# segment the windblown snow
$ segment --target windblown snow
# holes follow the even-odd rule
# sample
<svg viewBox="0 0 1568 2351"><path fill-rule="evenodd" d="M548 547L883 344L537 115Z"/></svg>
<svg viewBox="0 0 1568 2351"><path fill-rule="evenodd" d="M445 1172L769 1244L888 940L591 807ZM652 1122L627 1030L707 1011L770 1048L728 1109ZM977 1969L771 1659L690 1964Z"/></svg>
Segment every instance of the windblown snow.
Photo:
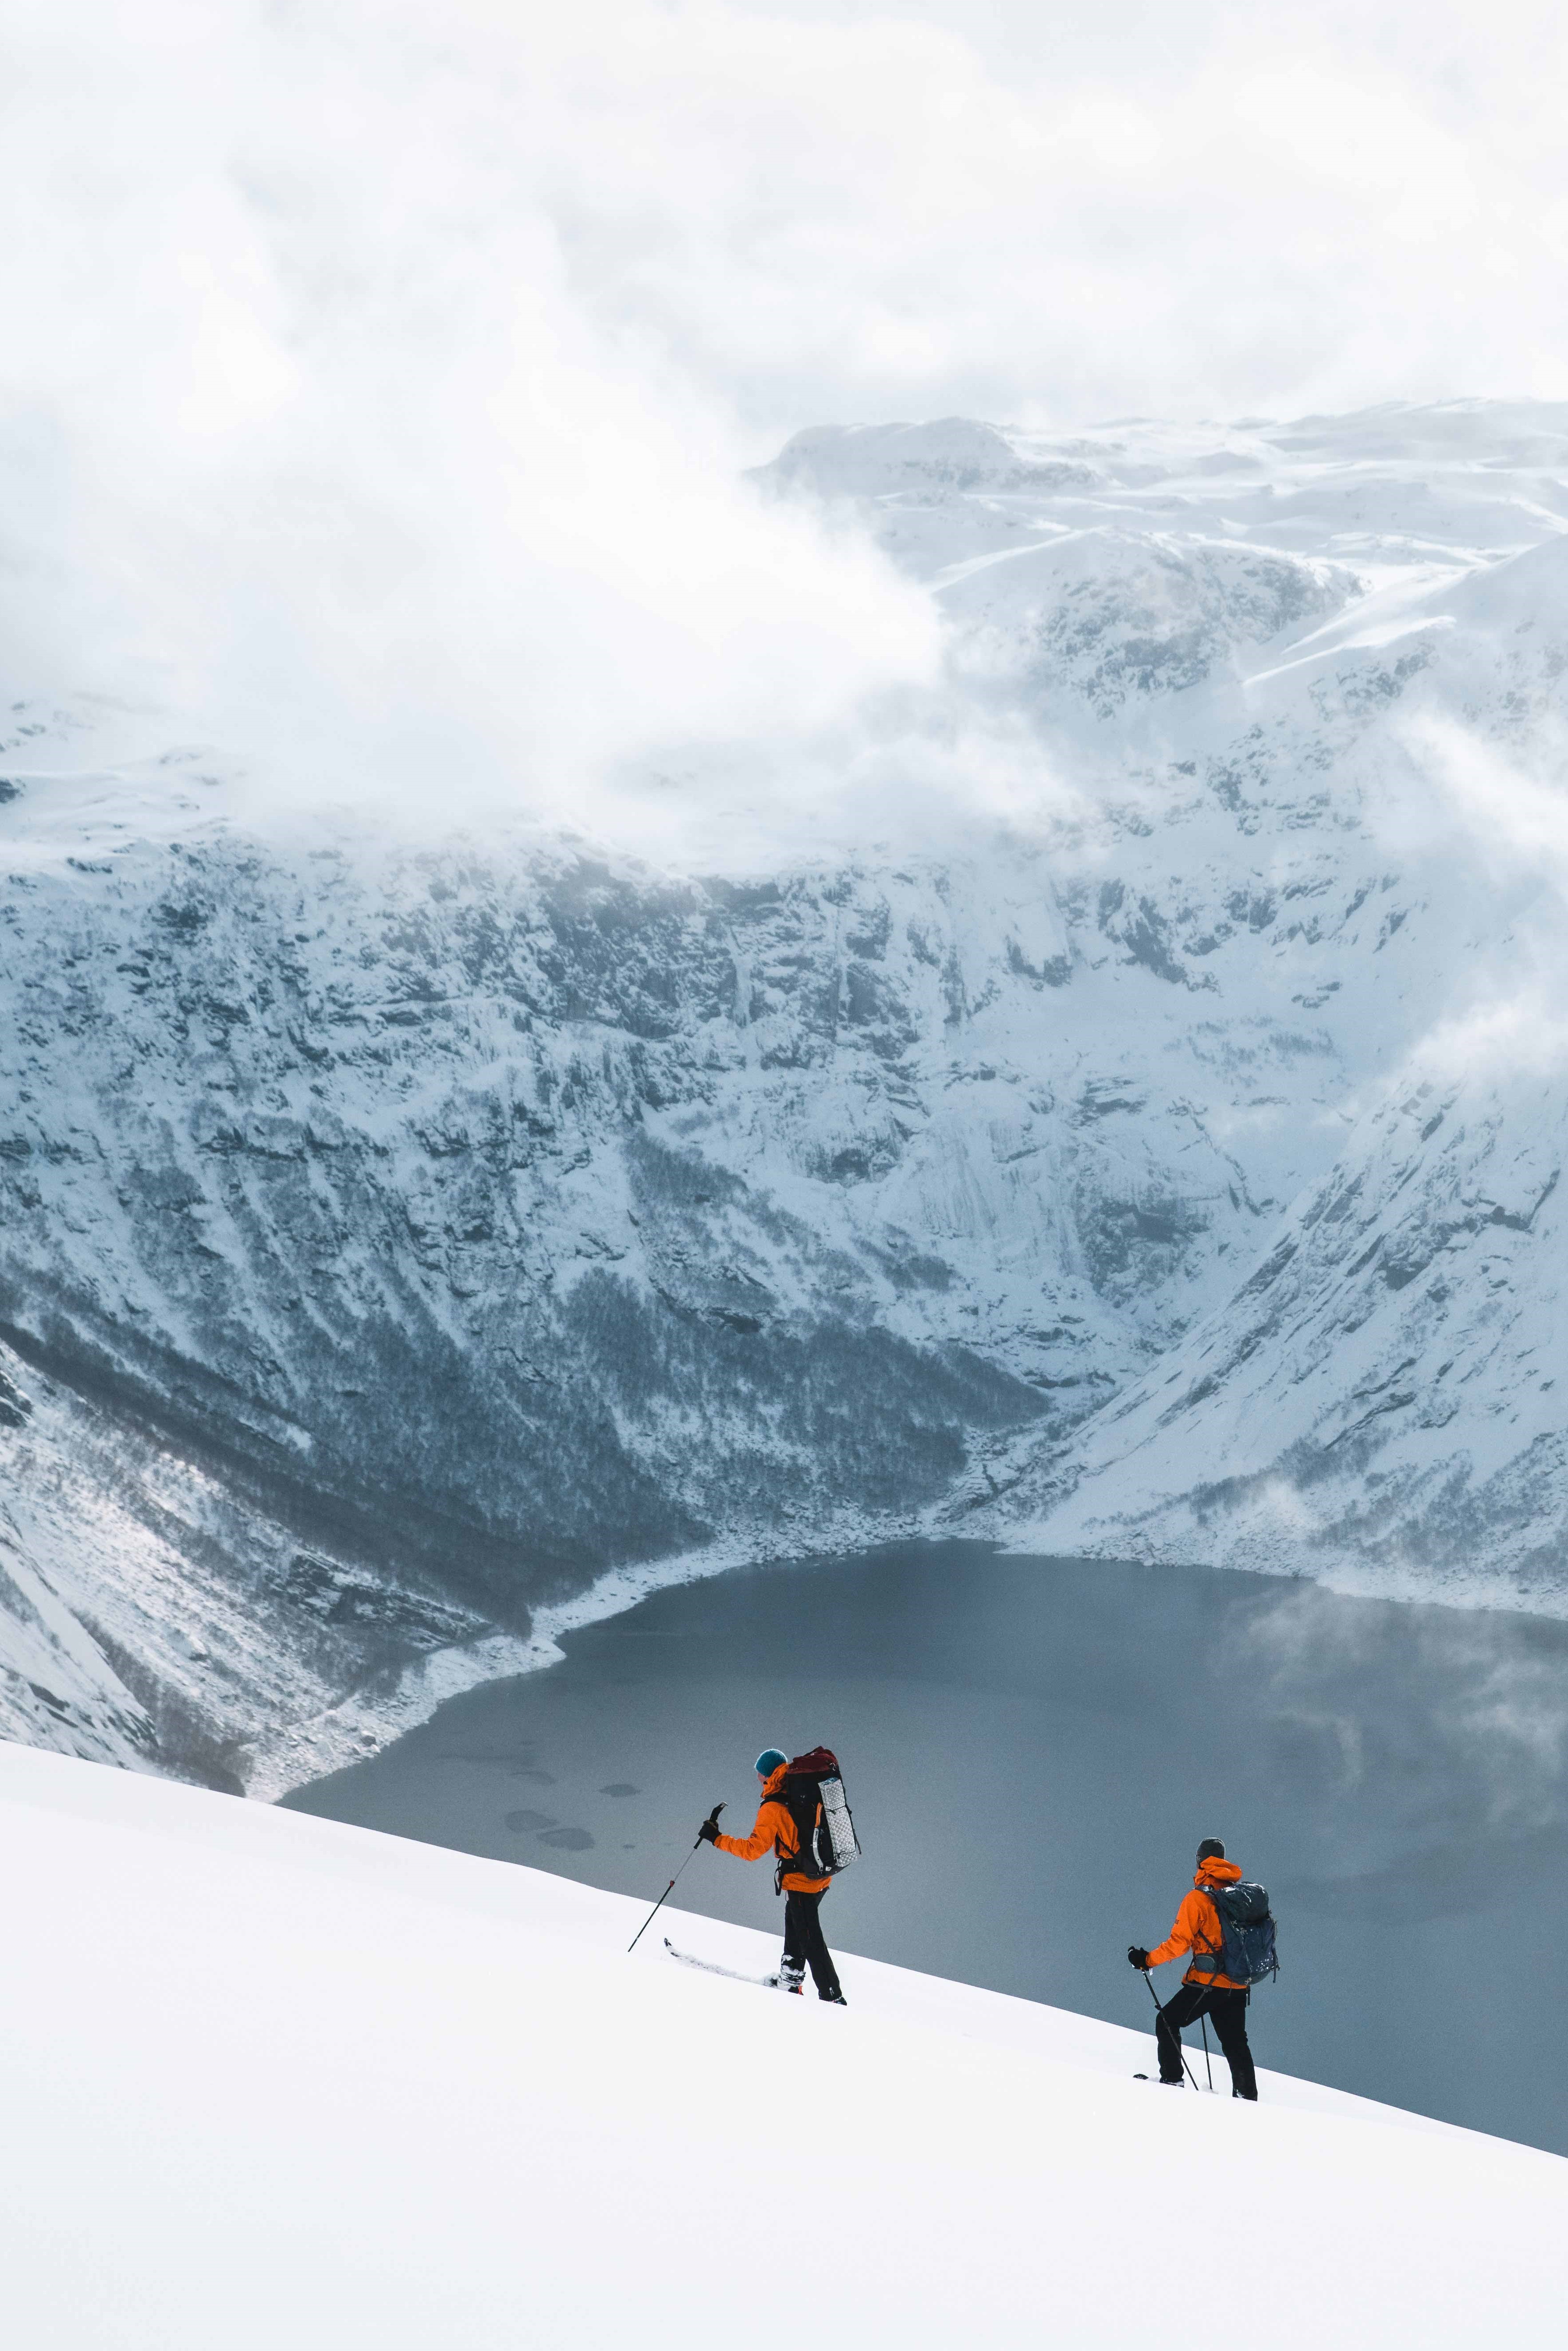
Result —
<svg viewBox="0 0 1568 2351"><path fill-rule="evenodd" d="M527 831L371 845L345 823L262 835L231 804L222 765L169 744L131 758L104 716L15 698L0 763L0 1727L14 1737L268 1792L346 1758L465 1681L549 1653L549 1614L667 1573L945 1525L1061 1552L1200 1559L1506 1605L1568 1606L1568 1463L1563 1440L1564 680L1568 675L1568 408L1473 402L1273 424L1119 425L1061 439L964 421L805 433L758 479L761 495L817 500L928 588L946 624L949 701L1023 743L1041 781L1032 814L975 827L961 857L910 840L740 873L672 872Z"/></svg>
<svg viewBox="0 0 1568 2351"><path fill-rule="evenodd" d="M627 1957L640 1907L570 1882L11 1745L0 1745L9 1899L4 2290L10 2341L123 2351L273 2351L280 2344L583 2351L719 2351L807 2327L823 2351L1030 2350L1126 2351L1166 2335L1197 2296L1286 2351L1552 2340L1565 2294L1563 2159L1262 2071L1257 2106L1134 2081L1152 2062L1151 2036L849 1956L844 2011L673 1967L652 1938ZM760 1970L778 1951L762 1933L679 1917L673 1929L699 1951Z"/></svg>

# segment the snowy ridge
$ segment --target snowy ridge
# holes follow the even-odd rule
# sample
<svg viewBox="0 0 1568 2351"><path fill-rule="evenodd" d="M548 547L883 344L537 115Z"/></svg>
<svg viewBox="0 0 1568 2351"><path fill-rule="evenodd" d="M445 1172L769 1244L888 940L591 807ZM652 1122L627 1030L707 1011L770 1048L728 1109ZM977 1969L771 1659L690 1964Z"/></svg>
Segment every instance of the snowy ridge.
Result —
<svg viewBox="0 0 1568 2351"><path fill-rule="evenodd" d="M671 1966L657 1945L625 1956L640 1906L559 1879L8 1745L0 1749L0 1799L17 1918L7 1963L14 2007L28 2022L10 2052L5 2307L14 2338L154 2351L271 2351L280 2341L509 2349L521 2338L583 2351L631 2337L662 2351L723 2351L775 2321L779 2279L758 2246L758 2208L783 2183L830 2179L839 2255L811 2309L824 2351L1071 2343L1076 2351L1132 2351L1167 2326L1191 2272L1194 2178L1227 2216L1224 2288L1287 2351L1551 2339L1565 2292L1563 2159L1268 2073L1256 2108L1134 2082L1151 2036L847 1956L844 2011ZM777 1955L772 1937L683 1917L684 1941L758 1969Z"/></svg>
<svg viewBox="0 0 1568 2351"><path fill-rule="evenodd" d="M1568 412L1464 402L1280 425L1121 426L1059 440L964 421L805 434L761 477L768 494L826 498L931 590L947 621L948 704L995 719L1040 767L1040 807L1015 831L971 827L962 854L883 843L747 875L671 873L521 827L402 847L331 819L261 837L213 758L116 740L110 716L16 701L0 751L0 1728L57 1746L271 1791L372 1745L464 1678L551 1656L549 1611L673 1573L952 1524L1062 1549L1191 1554L1555 1610L1568 1604L1568 1472L1554 1426L1563 1065L1552 1020L1517 1004L1522 973L1548 1008L1561 987L1562 864L1509 852L1484 815L1489 762L1525 778L1550 834L1568 665Z"/></svg>

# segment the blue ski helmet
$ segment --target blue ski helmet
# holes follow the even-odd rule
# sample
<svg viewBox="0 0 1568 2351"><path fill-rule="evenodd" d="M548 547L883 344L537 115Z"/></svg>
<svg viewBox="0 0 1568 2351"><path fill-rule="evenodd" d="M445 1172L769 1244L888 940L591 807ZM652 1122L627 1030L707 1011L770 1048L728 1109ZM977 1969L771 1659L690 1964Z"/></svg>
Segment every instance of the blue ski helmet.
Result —
<svg viewBox="0 0 1568 2351"><path fill-rule="evenodd" d="M768 1777L774 1771L786 1763L788 1759L780 1750L770 1747L764 1750L758 1757L755 1768L759 1776Z"/></svg>

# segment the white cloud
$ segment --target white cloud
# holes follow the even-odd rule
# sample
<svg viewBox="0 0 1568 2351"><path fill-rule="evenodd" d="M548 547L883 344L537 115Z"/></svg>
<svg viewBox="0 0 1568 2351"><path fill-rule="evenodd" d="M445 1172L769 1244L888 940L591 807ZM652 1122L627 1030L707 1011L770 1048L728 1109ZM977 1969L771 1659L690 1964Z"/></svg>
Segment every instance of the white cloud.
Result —
<svg viewBox="0 0 1568 2351"><path fill-rule="evenodd" d="M487 797L580 816L593 780L640 751L820 730L871 693L922 687L936 674L936 624L927 604L859 542L833 544L801 514L760 505L737 480L745 450L716 389L674 369L641 328L598 319L573 291L549 200L565 149L569 70L592 62L426 13L329 11L321 20L154 6L143 23L116 10L35 22L7 143L17 235L6 240L6 315L27 321L5 356L9 672L16 682L149 695L260 760L271 788ZM588 133L591 91L571 121Z"/></svg>
<svg viewBox="0 0 1568 2351"><path fill-rule="evenodd" d="M1384 839L1394 855L1460 880L1472 919L1447 941L1457 1005L1419 1040L1396 1081L1461 1080L1527 1085L1561 1078L1568 1060L1568 739L1538 714L1526 738L1512 747L1453 717L1430 711L1401 730L1409 768L1388 792L1380 813Z"/></svg>
<svg viewBox="0 0 1568 2351"><path fill-rule="evenodd" d="M1128 0L1069 26L1023 8L746 7L713 0L586 0L574 9L417 1L0 0L8 62L4 119L0 475L7 516L1 597L11 678L155 696L296 780L483 792L641 822L626 797L591 799L648 760L700 798L804 799L826 823L846 790L936 801L959 764L988 804L1011 810L1040 784L1016 743L955 749L928 704L938 660L930 611L869 552L747 497L736 475L797 423L860 414L1216 410L1555 385L1562 372L1564 220L1549 95L1562 34L1543 10L1490 21L1484 54L1464 14L1340 11L1194 9L1181 20ZM740 742L769 746L747 776L721 782Z"/></svg>
<svg viewBox="0 0 1568 2351"><path fill-rule="evenodd" d="M1467 830L1469 856L1482 861L1497 880L1521 873L1549 883L1560 897L1568 897L1568 737L1538 716L1530 735L1528 757L1514 755L1469 726L1430 714L1406 730L1420 772L1430 777Z"/></svg>

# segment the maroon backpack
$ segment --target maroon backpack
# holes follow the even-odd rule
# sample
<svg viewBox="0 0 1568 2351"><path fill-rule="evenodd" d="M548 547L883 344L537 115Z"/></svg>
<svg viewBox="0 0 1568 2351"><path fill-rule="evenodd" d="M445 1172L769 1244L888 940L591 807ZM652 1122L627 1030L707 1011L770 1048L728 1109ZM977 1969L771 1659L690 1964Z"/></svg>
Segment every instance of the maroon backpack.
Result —
<svg viewBox="0 0 1568 2351"><path fill-rule="evenodd" d="M775 1799L788 1809L797 1833L797 1853L780 1857L776 1877L779 1886L786 1872L829 1879L845 1870L861 1851L844 1790L839 1761L831 1750L820 1746L791 1760L786 1766L784 1782Z"/></svg>

